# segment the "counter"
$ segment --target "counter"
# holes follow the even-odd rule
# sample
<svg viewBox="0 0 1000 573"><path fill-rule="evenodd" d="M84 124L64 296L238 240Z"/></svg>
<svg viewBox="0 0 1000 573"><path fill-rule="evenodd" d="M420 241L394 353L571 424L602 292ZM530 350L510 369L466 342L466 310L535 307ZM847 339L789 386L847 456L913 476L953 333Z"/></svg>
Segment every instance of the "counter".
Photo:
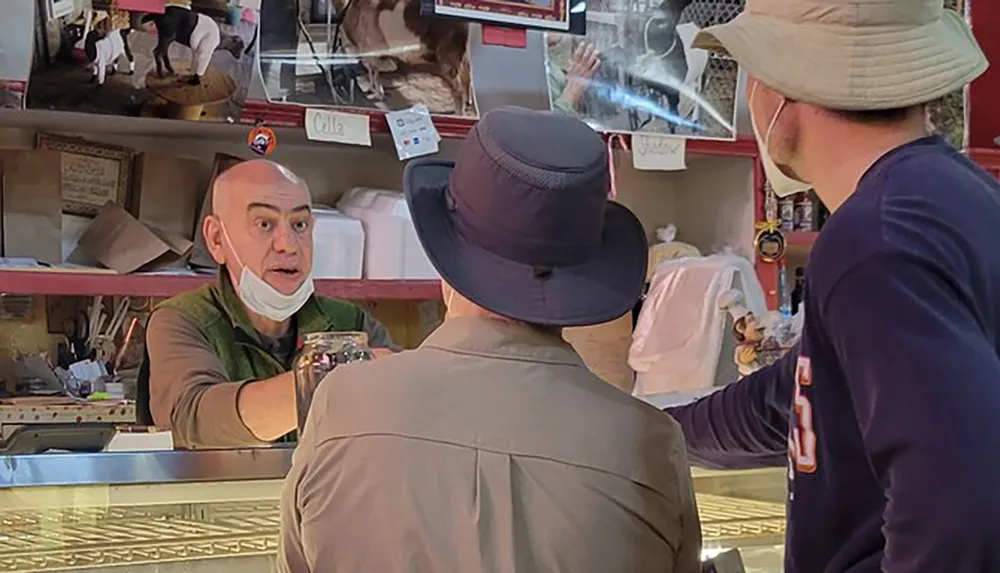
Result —
<svg viewBox="0 0 1000 573"><path fill-rule="evenodd" d="M282 481L291 464L292 448L276 447L262 449L0 456L0 573L71 571L94 573L271 573L274 563L279 522L278 504ZM784 469L748 472L694 472L706 552L740 546L749 573L780 572L784 527Z"/></svg>

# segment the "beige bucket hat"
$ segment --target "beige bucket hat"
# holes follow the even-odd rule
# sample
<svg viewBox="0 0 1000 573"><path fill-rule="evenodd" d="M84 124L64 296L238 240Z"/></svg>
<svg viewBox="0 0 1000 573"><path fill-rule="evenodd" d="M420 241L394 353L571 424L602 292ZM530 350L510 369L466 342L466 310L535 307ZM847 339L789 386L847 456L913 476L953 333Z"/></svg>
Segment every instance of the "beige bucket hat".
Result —
<svg viewBox="0 0 1000 573"><path fill-rule="evenodd" d="M926 103L963 87L987 70L988 63L966 23L958 13L943 8L943 0L747 0L744 11L728 23L704 29L694 37L693 46L730 55L747 73L790 99L832 109L851 110L891 109Z"/></svg>

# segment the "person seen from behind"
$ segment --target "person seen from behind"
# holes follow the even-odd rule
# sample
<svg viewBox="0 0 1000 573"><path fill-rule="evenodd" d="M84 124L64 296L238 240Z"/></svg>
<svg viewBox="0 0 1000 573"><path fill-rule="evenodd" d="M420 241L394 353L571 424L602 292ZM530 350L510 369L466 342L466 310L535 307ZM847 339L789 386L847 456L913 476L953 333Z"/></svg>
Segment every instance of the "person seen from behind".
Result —
<svg viewBox="0 0 1000 573"><path fill-rule="evenodd" d="M805 273L803 337L787 357L695 403L668 410L684 427L691 459L698 465L725 469L789 464L789 498L785 571L789 573L1000 573L1000 415L1000 252L991 240L1000 226L1000 183L937 136L926 134L925 105L967 85L987 69L987 62L964 19L937 0L748 0L744 11L731 22L700 31L694 45L728 54L746 71L749 108L766 175L779 197L812 189L832 213L814 245Z"/></svg>
<svg viewBox="0 0 1000 573"><path fill-rule="evenodd" d="M682 434L673 419L599 379L560 334L564 327L601 324L630 312L644 287L647 259L646 236L634 213L607 198L610 187L607 150L600 137L583 122L562 114L507 107L487 112L463 142L456 161L418 160L406 165L404 187L420 243L441 275L446 321L417 349L366 363L340 365L319 385L283 493L279 569L285 573L611 573L699 573L700 528Z"/></svg>

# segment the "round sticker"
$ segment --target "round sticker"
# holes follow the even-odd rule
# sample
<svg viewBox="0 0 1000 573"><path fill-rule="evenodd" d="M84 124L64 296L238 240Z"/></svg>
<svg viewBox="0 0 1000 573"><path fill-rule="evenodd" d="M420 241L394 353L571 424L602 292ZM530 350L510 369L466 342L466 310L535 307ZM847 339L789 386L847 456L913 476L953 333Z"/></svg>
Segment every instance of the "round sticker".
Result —
<svg viewBox="0 0 1000 573"><path fill-rule="evenodd" d="M255 153L262 156L266 156L271 154L276 146L276 136L273 130L262 125L258 125L252 130L248 136L248 144L251 150Z"/></svg>
<svg viewBox="0 0 1000 573"><path fill-rule="evenodd" d="M754 246L757 254L761 261L769 263L774 263L780 260L784 256L787 244L784 236L774 221L770 221L757 224L758 232L754 240Z"/></svg>

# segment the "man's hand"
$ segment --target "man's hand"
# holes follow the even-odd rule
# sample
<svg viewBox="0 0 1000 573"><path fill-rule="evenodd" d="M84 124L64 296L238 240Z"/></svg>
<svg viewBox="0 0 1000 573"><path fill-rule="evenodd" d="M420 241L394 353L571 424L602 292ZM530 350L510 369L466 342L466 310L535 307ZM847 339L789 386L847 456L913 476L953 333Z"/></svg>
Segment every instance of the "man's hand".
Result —
<svg viewBox="0 0 1000 573"><path fill-rule="evenodd" d="M598 69L601 63L593 46L582 41L575 49L570 63L570 67L567 71L567 84L559 98L576 109L581 101L589 85L591 79Z"/></svg>
<svg viewBox="0 0 1000 573"><path fill-rule="evenodd" d="M378 358L394 354L393 350L386 348L376 348L372 350L372 354L374 358Z"/></svg>

